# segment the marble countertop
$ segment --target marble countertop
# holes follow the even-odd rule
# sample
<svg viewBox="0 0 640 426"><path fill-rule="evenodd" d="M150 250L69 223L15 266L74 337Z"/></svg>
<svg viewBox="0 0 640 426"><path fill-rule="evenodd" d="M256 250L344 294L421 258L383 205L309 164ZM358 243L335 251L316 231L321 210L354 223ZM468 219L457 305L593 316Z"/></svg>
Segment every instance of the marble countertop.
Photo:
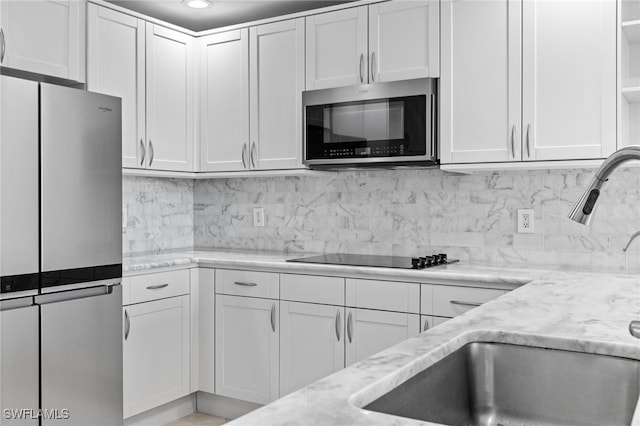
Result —
<svg viewBox="0 0 640 426"><path fill-rule="evenodd" d="M459 280L492 283L501 282L516 288L507 294L338 372L233 421L232 425L416 425L429 423L363 410L362 407L467 343L475 341L501 342L609 355L640 360L640 340L629 335L628 326L630 321L640 319L640 275L624 274L516 268L491 268L471 265L453 264L440 268L418 271L286 263L285 259L301 255L215 251L191 251L125 259L124 269L127 273L165 266L186 265L242 267L288 272L301 270L340 275L358 274L412 280ZM633 424L640 424L640 405Z"/></svg>

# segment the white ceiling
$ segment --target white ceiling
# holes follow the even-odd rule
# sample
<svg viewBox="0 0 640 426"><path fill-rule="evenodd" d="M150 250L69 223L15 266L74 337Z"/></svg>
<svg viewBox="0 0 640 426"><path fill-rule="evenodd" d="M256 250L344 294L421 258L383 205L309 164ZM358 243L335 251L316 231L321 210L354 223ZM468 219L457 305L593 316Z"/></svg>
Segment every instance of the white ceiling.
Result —
<svg viewBox="0 0 640 426"><path fill-rule="evenodd" d="M206 9L193 9L184 5L181 0L105 0L111 3L175 25L195 31L200 31L253 21L281 15L314 9L348 2L352 0L230 0L214 1L214 5Z"/></svg>

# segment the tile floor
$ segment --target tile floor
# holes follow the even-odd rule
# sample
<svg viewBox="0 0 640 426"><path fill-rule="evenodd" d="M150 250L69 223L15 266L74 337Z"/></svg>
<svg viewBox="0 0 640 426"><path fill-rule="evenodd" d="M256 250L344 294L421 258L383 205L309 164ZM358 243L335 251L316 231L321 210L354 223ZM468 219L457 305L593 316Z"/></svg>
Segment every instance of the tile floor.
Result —
<svg viewBox="0 0 640 426"><path fill-rule="evenodd" d="M194 413L189 415L168 424L165 426L219 426L225 424L230 420L223 418L209 415L201 413Z"/></svg>

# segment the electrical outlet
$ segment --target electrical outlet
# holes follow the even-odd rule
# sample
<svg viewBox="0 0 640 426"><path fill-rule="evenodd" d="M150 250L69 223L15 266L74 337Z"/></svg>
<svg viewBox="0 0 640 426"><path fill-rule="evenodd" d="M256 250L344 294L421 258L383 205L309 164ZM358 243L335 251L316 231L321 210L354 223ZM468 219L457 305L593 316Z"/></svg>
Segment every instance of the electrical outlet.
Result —
<svg viewBox="0 0 640 426"><path fill-rule="evenodd" d="M517 209L517 233L534 233L534 209Z"/></svg>
<svg viewBox="0 0 640 426"><path fill-rule="evenodd" d="M256 207L258 208L253 208L253 226L256 227L264 227L265 225L264 208L260 207Z"/></svg>

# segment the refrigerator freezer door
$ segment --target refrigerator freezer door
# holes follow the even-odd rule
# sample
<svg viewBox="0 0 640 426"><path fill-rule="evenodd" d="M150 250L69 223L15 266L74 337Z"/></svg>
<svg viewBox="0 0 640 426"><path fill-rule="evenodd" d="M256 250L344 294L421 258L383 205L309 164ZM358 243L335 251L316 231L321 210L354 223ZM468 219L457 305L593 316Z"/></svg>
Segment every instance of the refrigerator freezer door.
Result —
<svg viewBox="0 0 640 426"><path fill-rule="evenodd" d="M38 87L38 83L0 75L0 209L0 276L11 276L38 273L38 206Z"/></svg>
<svg viewBox="0 0 640 426"><path fill-rule="evenodd" d="M41 304L41 377L42 409L56 412L64 418L64 409L68 410L68 420L42 420L42 426L52 425L77 426L96 425L114 426L123 423L122 372L122 320L121 316L122 296L121 285L108 287L104 286L74 291L55 293L36 297L36 302Z"/></svg>
<svg viewBox="0 0 640 426"><path fill-rule="evenodd" d="M121 102L119 98L43 83L41 87L41 134L42 272L108 265L122 264L122 230L121 226L122 198L121 149Z"/></svg>
<svg viewBox="0 0 640 426"><path fill-rule="evenodd" d="M35 416L39 406L38 311L37 306L32 306L32 298L5 300L0 303L0 403L2 419L0 423L4 426L38 426L38 418L31 418L31 412L23 410L32 409Z"/></svg>

